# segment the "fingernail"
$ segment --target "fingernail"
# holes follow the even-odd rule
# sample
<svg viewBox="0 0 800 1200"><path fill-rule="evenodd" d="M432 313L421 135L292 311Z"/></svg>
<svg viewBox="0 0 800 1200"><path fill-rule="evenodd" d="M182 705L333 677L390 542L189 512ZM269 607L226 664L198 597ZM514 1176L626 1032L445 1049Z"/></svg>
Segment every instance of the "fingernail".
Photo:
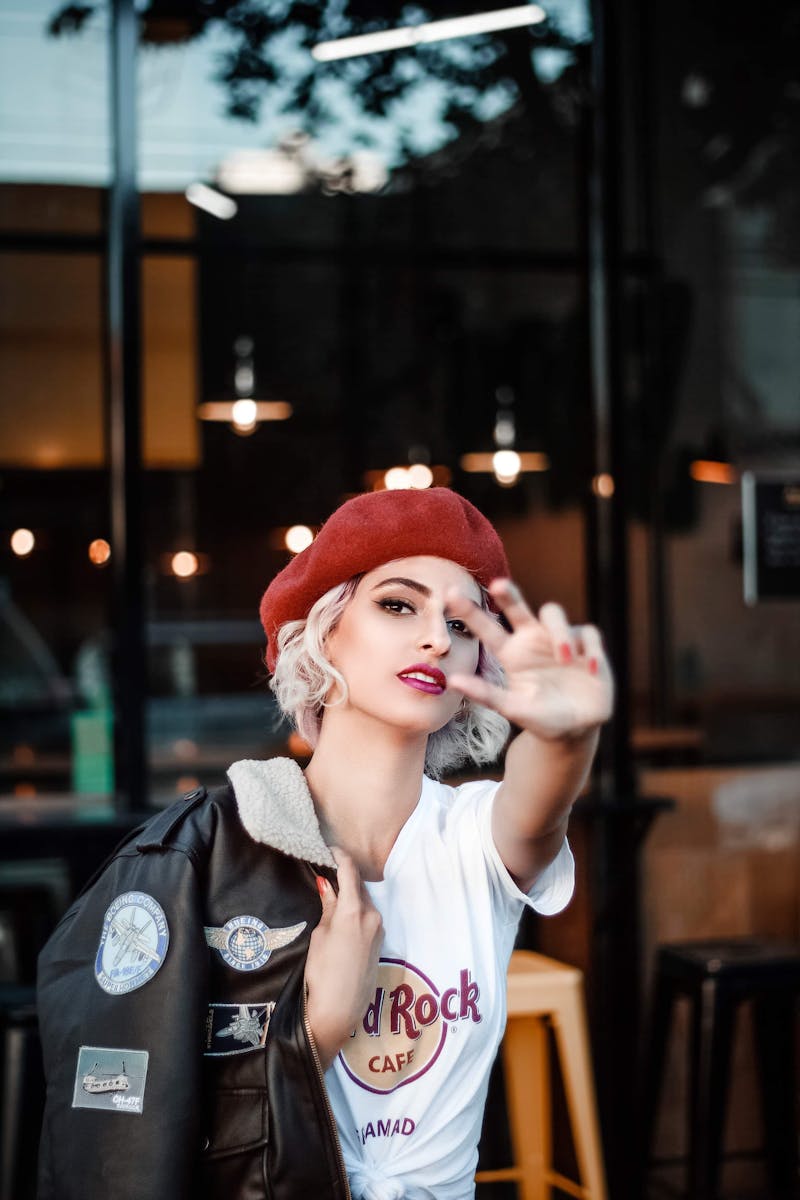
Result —
<svg viewBox="0 0 800 1200"><path fill-rule="evenodd" d="M324 898L328 886L329 886L327 881L324 877L317 875L315 878L317 889L321 898Z"/></svg>
<svg viewBox="0 0 800 1200"><path fill-rule="evenodd" d="M559 647L559 651L562 663L566 665L572 663L573 659L572 651L570 645L567 643L561 643Z"/></svg>
<svg viewBox="0 0 800 1200"><path fill-rule="evenodd" d="M589 673L593 675L597 675L599 670L599 664L598 659L594 658L590 658L588 661L588 667Z"/></svg>

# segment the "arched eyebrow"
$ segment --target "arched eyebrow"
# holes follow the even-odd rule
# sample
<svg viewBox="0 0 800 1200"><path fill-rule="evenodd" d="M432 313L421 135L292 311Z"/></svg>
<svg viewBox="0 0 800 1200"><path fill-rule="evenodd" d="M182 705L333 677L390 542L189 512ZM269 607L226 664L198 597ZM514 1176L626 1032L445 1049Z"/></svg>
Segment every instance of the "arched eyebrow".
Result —
<svg viewBox="0 0 800 1200"><path fill-rule="evenodd" d="M413 590L426 597L428 597L432 594L430 589L425 585L415 580L403 577L390 577L379 582L371 589L374 591L387 586L405 586Z"/></svg>

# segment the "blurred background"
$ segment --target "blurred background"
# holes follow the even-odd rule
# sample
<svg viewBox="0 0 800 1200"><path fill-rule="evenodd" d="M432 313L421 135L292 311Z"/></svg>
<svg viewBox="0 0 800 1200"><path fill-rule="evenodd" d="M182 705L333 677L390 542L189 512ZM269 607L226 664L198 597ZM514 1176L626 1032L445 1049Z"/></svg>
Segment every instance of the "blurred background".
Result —
<svg viewBox="0 0 800 1200"><path fill-rule="evenodd" d="M66 5L54 0L0 0L0 832L0 976L11 986L32 984L37 947L84 878L137 816L199 785L216 785L233 759L307 752L277 716L267 685L257 607L263 588L345 496L377 487L453 486L494 520L529 601L561 600L574 620L602 624L619 676L620 710L575 823L580 889L568 914L523 929L522 940L585 970L612 1196L638 1195L628 1171L638 1061L656 947L671 938L741 935L800 940L800 9L788 1L552 0L513 9L467 0L412 5L388 0L130 0ZM735 1195L770 1196L756 1153L760 1135L753 1052L746 1034L737 1040L724 1181ZM686 1075L675 1056L657 1142L663 1159L681 1156ZM650 1171L652 1195L680 1194L680 1165ZM340 39L412 26L415 36L347 48ZM15 1130L4 1136L6 1196L24 1194L10 1176ZM445 30L429 24L458 16L477 20Z"/></svg>

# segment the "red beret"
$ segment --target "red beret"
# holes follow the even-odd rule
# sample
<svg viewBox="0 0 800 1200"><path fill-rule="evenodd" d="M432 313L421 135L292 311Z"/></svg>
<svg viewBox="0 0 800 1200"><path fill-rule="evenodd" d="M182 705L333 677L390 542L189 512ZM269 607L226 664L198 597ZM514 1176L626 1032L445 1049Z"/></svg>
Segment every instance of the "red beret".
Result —
<svg viewBox="0 0 800 1200"><path fill-rule="evenodd" d="M266 662L270 671L275 671L278 629L286 622L305 618L315 602L331 588L394 559L422 555L441 557L457 563L471 573L485 587L495 578L509 576L508 562L498 534L488 520L468 501L448 488L406 489L366 493L347 501L330 516L311 545L297 555L275 576L261 599L260 616L268 641Z"/></svg>

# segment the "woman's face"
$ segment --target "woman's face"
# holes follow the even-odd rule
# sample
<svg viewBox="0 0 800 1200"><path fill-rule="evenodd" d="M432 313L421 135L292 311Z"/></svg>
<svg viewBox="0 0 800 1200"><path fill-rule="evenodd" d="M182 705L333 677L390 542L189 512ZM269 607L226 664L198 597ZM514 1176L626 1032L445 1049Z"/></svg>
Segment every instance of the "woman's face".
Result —
<svg viewBox="0 0 800 1200"><path fill-rule="evenodd" d="M457 711L462 697L447 686L450 674L476 672L480 645L463 621L451 615L445 598L449 590L455 587L480 605L481 597L477 583L465 569L450 561L429 555L396 559L365 574L326 643L327 657L346 679L349 697L337 711L355 710L412 733L429 734L443 727ZM338 698L336 688L328 701Z"/></svg>

